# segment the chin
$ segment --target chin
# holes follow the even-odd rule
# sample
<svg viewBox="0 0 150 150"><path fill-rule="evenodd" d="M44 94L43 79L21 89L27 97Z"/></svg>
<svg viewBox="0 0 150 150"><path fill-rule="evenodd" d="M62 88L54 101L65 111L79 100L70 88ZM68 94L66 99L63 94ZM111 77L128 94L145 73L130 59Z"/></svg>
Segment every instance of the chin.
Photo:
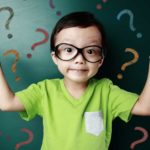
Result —
<svg viewBox="0 0 150 150"><path fill-rule="evenodd" d="M78 77L79 78L75 77L77 78L71 78L72 81L78 83L83 83L84 81L84 83L88 81L90 79L86 79L84 76L84 78Z"/></svg>

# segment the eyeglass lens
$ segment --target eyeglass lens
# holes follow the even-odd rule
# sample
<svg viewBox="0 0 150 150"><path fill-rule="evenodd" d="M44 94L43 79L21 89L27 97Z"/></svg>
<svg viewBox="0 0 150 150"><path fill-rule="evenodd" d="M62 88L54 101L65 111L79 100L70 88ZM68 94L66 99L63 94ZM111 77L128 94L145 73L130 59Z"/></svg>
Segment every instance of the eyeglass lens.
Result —
<svg viewBox="0 0 150 150"><path fill-rule="evenodd" d="M79 49L72 45L63 43L58 45L57 45L55 49L55 50L57 57L63 60L67 61L72 59L77 56L80 50L81 49ZM82 53L81 51L83 57L88 61L91 62L96 62L102 59L102 48L98 46L94 45L92 46L88 46L82 49Z"/></svg>

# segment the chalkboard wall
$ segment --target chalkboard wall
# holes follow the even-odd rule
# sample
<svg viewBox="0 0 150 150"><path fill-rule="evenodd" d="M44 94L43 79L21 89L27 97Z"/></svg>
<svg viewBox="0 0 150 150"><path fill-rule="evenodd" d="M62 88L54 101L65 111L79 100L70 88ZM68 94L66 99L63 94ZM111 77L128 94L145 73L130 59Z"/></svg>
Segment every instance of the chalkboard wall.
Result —
<svg viewBox="0 0 150 150"><path fill-rule="evenodd" d="M15 92L24 89L33 82L37 82L46 78L52 78L61 77L51 59L49 49L49 37L54 26L59 18L68 13L75 11L89 11L95 14L98 19L104 24L106 30L108 46L108 53L103 67L98 77L105 76L113 80L114 83L127 90L140 94L146 80L148 65L148 58L150 54L150 45L149 41L150 29L150 20L149 11L150 1L146 0L120 0L122 1L115 0L111 1L111 0L63 0L0 0L0 59L2 64L6 79L11 88ZM42 142L42 120L38 117L29 122L23 121L17 113L9 112L0 112L0 150L39 150ZM140 117L134 116L131 121L127 124L118 119L115 120L113 124L113 130L112 141L110 146L110 150L128 150L132 149L141 150L150 150L150 144L149 136L150 128L150 117Z"/></svg>

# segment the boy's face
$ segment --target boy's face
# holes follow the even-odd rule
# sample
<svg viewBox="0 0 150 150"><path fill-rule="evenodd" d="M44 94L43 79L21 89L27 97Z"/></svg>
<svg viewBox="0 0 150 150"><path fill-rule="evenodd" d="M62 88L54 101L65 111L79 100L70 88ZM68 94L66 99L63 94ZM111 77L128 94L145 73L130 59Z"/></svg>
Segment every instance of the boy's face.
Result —
<svg viewBox="0 0 150 150"><path fill-rule="evenodd" d="M81 83L85 83L98 72L99 67L102 65L103 61L103 59L100 60L100 61L93 63L86 61L80 52L76 57L71 60L67 61L60 60L55 54L55 52L52 52L52 58L54 62L57 66L60 72L64 75L64 79L68 81L71 81ZM64 29L59 32L56 36L55 42L55 46L59 44L64 43L70 44L78 48L81 48L89 46L96 45L102 47L102 38L100 33L98 29L94 26L92 26L85 28L73 27Z"/></svg>

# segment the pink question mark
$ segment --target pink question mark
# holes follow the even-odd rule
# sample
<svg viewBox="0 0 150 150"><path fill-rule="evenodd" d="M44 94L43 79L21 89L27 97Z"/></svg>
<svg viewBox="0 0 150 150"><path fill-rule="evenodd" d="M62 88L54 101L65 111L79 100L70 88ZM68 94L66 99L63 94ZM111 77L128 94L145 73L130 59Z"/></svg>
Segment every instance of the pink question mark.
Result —
<svg viewBox="0 0 150 150"><path fill-rule="evenodd" d="M97 4L96 7L99 11L100 10L102 9L102 5L101 4ZM106 0L102 0L103 3L106 3L108 1Z"/></svg>
<svg viewBox="0 0 150 150"><path fill-rule="evenodd" d="M33 135L32 131L28 130L30 129L22 128L21 130L22 132L26 132L29 136L29 138L27 140L16 144L15 149L15 150L19 150L19 149L22 145L26 145L32 142L33 140Z"/></svg>
<svg viewBox="0 0 150 150"><path fill-rule="evenodd" d="M36 32L42 32L44 35L45 36L43 40L35 43L31 46L31 49L34 50L35 48L36 47L47 42L49 38L49 36L48 32L43 29L39 28L38 29L37 27ZM32 56L32 54L28 53L27 56L29 58L33 57Z"/></svg>
<svg viewBox="0 0 150 150"><path fill-rule="evenodd" d="M49 4L52 9L56 8L55 7L53 1L54 0L49 0ZM56 12L57 16L61 16L61 11L58 11Z"/></svg>
<svg viewBox="0 0 150 150"><path fill-rule="evenodd" d="M133 142L132 144L131 142L130 149L134 150L135 146L146 141L147 140L149 135L148 134L147 130L141 127L135 127L136 128L133 130L138 130L142 132L143 133L143 137L142 138L138 140Z"/></svg>

